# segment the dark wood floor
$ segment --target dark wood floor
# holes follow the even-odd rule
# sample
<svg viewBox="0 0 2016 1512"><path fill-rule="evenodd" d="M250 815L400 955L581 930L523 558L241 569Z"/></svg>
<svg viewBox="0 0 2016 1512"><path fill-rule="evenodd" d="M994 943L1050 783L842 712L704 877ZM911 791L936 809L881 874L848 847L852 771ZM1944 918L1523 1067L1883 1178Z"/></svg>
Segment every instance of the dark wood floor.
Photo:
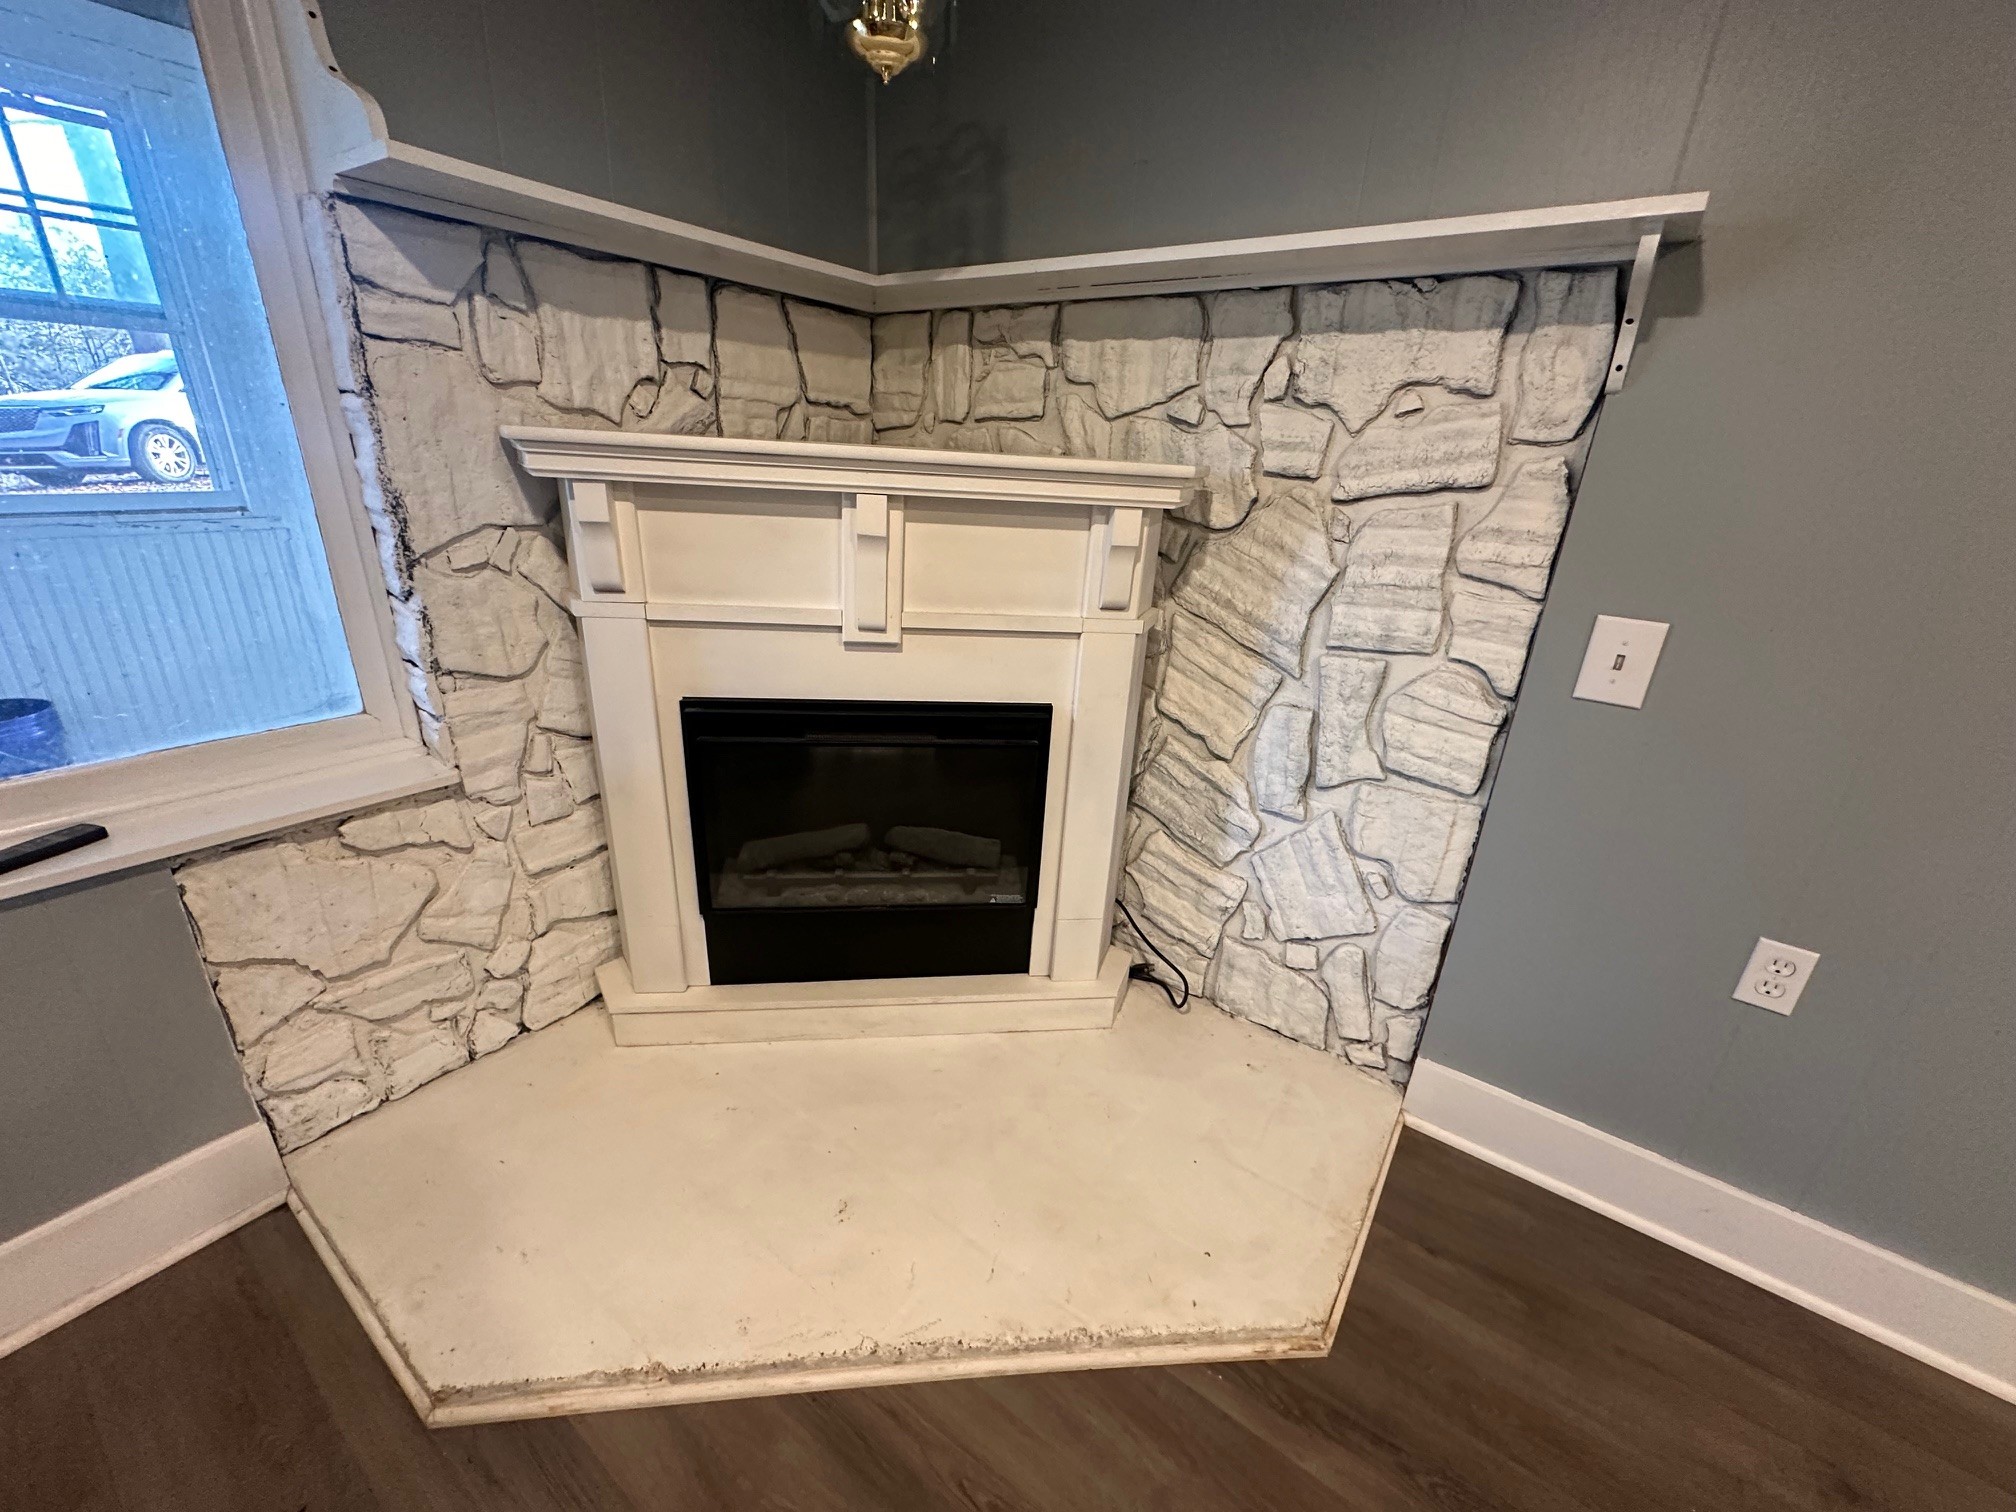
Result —
<svg viewBox="0 0 2016 1512"><path fill-rule="evenodd" d="M2016 1409L1632 1232L1415 1134L1404 1138L1334 1355L1325 1361L1071 1374L848 1392L431 1432L419 1426L288 1214L276 1212L0 1363L0 1507L10 1512L550 1512L554 1509L1043 1509L1630 1509L1871 1508L2016 1510Z"/></svg>

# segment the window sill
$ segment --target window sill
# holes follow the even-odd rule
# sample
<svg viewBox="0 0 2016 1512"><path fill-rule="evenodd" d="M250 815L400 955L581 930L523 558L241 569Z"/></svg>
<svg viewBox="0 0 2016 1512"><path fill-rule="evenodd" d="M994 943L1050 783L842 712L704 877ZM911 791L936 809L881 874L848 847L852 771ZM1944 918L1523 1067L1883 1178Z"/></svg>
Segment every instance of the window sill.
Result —
<svg viewBox="0 0 2016 1512"><path fill-rule="evenodd" d="M22 897L132 867L188 854L449 785L457 780L455 769L406 736L388 734L377 720L361 715L205 746L12 780L0 788L7 819L0 835L1 845L74 821L104 824L110 837L98 843L0 877L0 900Z"/></svg>

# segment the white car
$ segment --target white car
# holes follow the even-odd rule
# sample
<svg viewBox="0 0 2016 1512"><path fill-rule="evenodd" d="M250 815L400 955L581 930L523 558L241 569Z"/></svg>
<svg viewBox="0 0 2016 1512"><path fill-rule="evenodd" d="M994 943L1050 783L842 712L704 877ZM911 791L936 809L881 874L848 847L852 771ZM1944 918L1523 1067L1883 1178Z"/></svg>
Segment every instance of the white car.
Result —
<svg viewBox="0 0 2016 1512"><path fill-rule="evenodd" d="M20 474L53 489L74 486L93 473L133 473L148 483L173 486L191 483L202 466L194 419L174 352L166 350L122 356L64 389L0 396L0 470Z"/></svg>

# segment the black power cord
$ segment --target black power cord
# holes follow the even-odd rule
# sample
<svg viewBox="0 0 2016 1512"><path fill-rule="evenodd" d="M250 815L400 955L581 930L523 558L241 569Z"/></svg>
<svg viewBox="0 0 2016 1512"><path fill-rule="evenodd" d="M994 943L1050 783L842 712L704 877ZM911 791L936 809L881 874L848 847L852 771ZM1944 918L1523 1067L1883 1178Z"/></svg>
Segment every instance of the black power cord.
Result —
<svg viewBox="0 0 2016 1512"><path fill-rule="evenodd" d="M1135 934L1147 948L1169 971L1181 986L1183 995L1179 998L1169 985L1154 974L1145 963L1139 963L1130 968L1129 977L1150 982L1164 992L1174 1009L1179 1012L1187 1012L1191 993L1190 985L1185 974L1152 940L1129 909L1123 898L1115 899Z"/></svg>

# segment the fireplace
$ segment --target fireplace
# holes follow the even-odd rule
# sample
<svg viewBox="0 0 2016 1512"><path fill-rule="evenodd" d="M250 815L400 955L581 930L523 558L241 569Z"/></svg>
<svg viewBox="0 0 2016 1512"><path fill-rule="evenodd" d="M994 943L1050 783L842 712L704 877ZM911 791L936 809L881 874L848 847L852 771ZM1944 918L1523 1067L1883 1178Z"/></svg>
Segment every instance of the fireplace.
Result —
<svg viewBox="0 0 2016 1512"><path fill-rule="evenodd" d="M1040 869L1052 707L1014 704L689 698L679 704L700 909L714 985L1014 973L1029 970Z"/></svg>
<svg viewBox="0 0 2016 1512"><path fill-rule="evenodd" d="M629 1045L1109 1027L1125 993L1129 960L1111 933L1161 514L1188 502L1197 477L1190 467L814 443L510 427L504 434L528 474L561 480L572 588L614 876L622 952L596 969L614 1040Z"/></svg>

